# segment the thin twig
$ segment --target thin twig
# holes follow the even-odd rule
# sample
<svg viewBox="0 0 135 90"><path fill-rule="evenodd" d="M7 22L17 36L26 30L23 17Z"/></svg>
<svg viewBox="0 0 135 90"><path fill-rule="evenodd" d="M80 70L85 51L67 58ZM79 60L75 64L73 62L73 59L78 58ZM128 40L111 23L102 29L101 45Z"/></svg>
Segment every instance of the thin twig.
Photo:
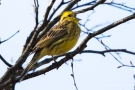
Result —
<svg viewBox="0 0 135 90"><path fill-rule="evenodd" d="M47 20L49 13L52 8L52 7L56 0L52 0L49 6L48 6L46 11L45 14L43 22L44 24L43 23L44 27L47 25L48 21Z"/></svg>
<svg viewBox="0 0 135 90"><path fill-rule="evenodd" d="M41 25L41 27L40 25L37 29L38 23L39 22L36 22L36 26L35 24L36 29L35 27L34 29L31 33L29 37L26 42L30 42L31 39L35 31L37 33L35 37L36 37L31 48L33 48L40 38L38 40L37 38L38 34L45 28L48 23L47 19L51 9L56 0L52 0L49 6L48 6L46 11L45 14L43 22ZM35 12L36 14L36 19L35 17L36 21L37 21L38 16L38 8L39 4L38 6L38 0L36 5L36 2L33 3L35 3L35 7L37 7L35 11L37 12ZM25 47L26 49L26 46ZM23 49L23 51L24 51L24 50Z"/></svg>
<svg viewBox="0 0 135 90"><path fill-rule="evenodd" d="M113 1L111 2L109 2L103 3L117 8L127 11L134 13L133 12L135 9L135 8L127 6L122 3L116 3Z"/></svg>
<svg viewBox="0 0 135 90"><path fill-rule="evenodd" d="M7 39L2 41L0 41L0 45L1 44L7 41L17 34L17 32L18 34L20 30L19 30Z"/></svg>
<svg viewBox="0 0 135 90"><path fill-rule="evenodd" d="M77 9L81 7L86 6L92 5L96 3L96 1L94 0L95 1L91 1L84 4L78 5L72 8L71 10Z"/></svg>
<svg viewBox="0 0 135 90"><path fill-rule="evenodd" d="M36 24L34 29L35 31L38 25L38 9L39 7L38 0L34 0L34 8L36 16L35 15L35 20Z"/></svg>
<svg viewBox="0 0 135 90"><path fill-rule="evenodd" d="M50 21L56 12L61 6L65 4L64 1L65 0L61 0L61 1L57 8L53 11L48 20L49 23Z"/></svg>
<svg viewBox="0 0 135 90"><path fill-rule="evenodd" d="M24 46L23 49L22 54L24 52L27 46L33 37L34 33L38 33L35 35L35 39L36 38L39 32L36 30L38 26L38 11L39 7L38 0L34 0L34 4L33 8L34 6L35 16L35 23L36 23L33 30L30 34L26 41ZM34 41L32 44L33 46Z"/></svg>
<svg viewBox="0 0 135 90"><path fill-rule="evenodd" d="M76 11L77 15L79 13L83 13L87 11L92 10L97 6L100 4L102 4L107 0L99 0L99 1L90 7Z"/></svg>
<svg viewBox="0 0 135 90"><path fill-rule="evenodd" d="M123 65L123 63L118 60L111 52L109 52L112 57L118 62ZM102 41L102 39L100 43L104 46L106 50L109 50Z"/></svg>
<svg viewBox="0 0 135 90"><path fill-rule="evenodd" d="M132 63L132 61L130 61L130 64L132 65L126 65L121 62L122 63L120 67L119 65L117 68L126 67L131 67L135 68L135 67Z"/></svg>
<svg viewBox="0 0 135 90"><path fill-rule="evenodd" d="M12 67L11 63L10 65L0 54L0 58L8 67Z"/></svg>
<svg viewBox="0 0 135 90"><path fill-rule="evenodd" d="M76 89L77 90L78 90L75 79L73 67L73 59L71 63L72 72L71 76L73 77L74 85Z"/></svg>

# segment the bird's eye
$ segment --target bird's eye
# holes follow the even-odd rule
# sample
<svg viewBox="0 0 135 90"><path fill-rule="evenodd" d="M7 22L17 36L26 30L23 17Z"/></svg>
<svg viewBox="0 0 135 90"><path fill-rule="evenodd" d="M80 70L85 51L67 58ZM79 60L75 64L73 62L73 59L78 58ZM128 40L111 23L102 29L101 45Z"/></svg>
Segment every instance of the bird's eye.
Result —
<svg viewBox="0 0 135 90"><path fill-rule="evenodd" d="M68 15L68 17L71 17L71 15Z"/></svg>

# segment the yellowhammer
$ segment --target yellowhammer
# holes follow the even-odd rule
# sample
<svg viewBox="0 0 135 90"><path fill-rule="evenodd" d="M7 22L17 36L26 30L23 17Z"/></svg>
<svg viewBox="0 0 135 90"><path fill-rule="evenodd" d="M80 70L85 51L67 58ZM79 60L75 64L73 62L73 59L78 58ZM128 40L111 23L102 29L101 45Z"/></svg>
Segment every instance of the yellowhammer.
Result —
<svg viewBox="0 0 135 90"><path fill-rule="evenodd" d="M59 55L63 54L67 52L75 46L77 42L80 35L80 28L78 24L79 20L80 19L76 18L76 14L74 12L70 11L65 11L62 15L60 19L60 22L52 28L51 29L50 31L39 40L33 49L32 53L35 53L32 59L28 65L23 71L20 78L21 78L20 81L23 80L23 79L25 75L32 67L36 62L46 55L51 55L51 56L55 55Z"/></svg>

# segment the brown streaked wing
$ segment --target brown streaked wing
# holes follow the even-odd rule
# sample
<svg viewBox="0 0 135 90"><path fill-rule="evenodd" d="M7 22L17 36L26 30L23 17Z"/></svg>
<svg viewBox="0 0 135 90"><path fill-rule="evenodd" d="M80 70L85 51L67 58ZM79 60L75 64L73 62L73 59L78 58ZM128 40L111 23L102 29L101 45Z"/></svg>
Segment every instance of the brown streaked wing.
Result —
<svg viewBox="0 0 135 90"><path fill-rule="evenodd" d="M52 44L52 43L56 41L67 34L68 32L67 33L68 28L67 25L71 22L67 21L64 21L55 26L45 35L39 40L33 49L32 52L33 53L45 47L47 47Z"/></svg>

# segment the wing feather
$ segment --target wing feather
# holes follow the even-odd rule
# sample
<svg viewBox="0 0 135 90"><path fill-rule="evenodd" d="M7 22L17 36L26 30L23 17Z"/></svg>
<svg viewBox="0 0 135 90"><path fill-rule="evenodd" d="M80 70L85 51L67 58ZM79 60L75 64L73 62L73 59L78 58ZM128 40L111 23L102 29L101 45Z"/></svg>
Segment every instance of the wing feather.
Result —
<svg viewBox="0 0 135 90"><path fill-rule="evenodd" d="M70 22L71 21L64 21L60 23L55 26L45 35L39 40L33 49L32 52L33 53L45 47L49 47L52 43L56 41L67 34L68 34L68 27L67 27Z"/></svg>

